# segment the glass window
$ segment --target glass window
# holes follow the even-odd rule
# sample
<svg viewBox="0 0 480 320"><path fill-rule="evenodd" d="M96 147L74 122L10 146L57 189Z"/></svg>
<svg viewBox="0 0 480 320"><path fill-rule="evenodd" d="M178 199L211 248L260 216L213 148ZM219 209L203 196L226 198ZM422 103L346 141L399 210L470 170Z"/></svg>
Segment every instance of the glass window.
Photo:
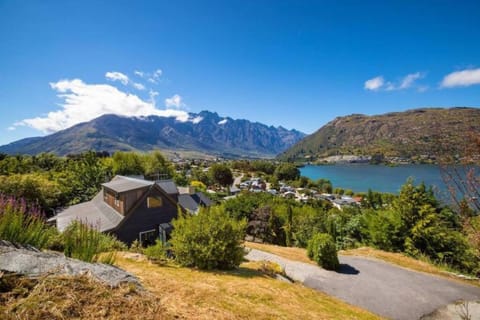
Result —
<svg viewBox="0 0 480 320"><path fill-rule="evenodd" d="M157 239L157 231L154 229L146 231L144 231L139 233L139 238L140 242L144 247L155 244L155 240Z"/></svg>
<svg viewBox="0 0 480 320"><path fill-rule="evenodd" d="M154 208L161 207L163 203L161 197L147 197L147 207L150 208Z"/></svg>

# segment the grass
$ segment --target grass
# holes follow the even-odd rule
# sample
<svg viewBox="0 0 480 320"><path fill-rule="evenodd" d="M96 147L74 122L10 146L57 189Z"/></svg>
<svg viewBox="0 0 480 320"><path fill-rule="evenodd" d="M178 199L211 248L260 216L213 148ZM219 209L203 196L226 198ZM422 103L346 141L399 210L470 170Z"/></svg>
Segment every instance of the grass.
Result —
<svg viewBox="0 0 480 320"><path fill-rule="evenodd" d="M6 320L14 320L47 319L51 320L62 319L84 319L88 320L105 319L121 320L134 319L174 319L161 306L156 297L147 292L139 290L133 285L126 284L114 289L107 287L85 275L73 277L69 276L48 276L37 279L30 279L9 275L0 275L0 318Z"/></svg>
<svg viewBox="0 0 480 320"><path fill-rule="evenodd" d="M356 248L358 249L343 250L339 251L339 255L354 256L360 256L369 258L373 258L408 269L434 275L472 285L480 286L480 282L477 280L462 279L446 271L445 269L428 262L415 259L399 253L393 253L380 250L369 247ZM292 260L316 265L315 262L311 261L307 256L306 250L302 248L286 247L278 246L274 245L245 242L245 246L251 248L260 250L274 254Z"/></svg>
<svg viewBox="0 0 480 320"><path fill-rule="evenodd" d="M263 244L251 242L245 242L245 247L260 250L274 254L292 260L307 263L314 265L318 265L314 261L310 260L307 255L306 249L294 247L286 247L274 245L267 244Z"/></svg>
<svg viewBox="0 0 480 320"><path fill-rule="evenodd" d="M265 269L264 264L257 262L245 262L239 268L232 271L203 271L175 266L159 266L146 261L138 254L133 258L129 258L130 254L125 254L117 258L116 265L136 275L142 282L146 289L158 298L161 305L165 308L167 315L177 317L181 319L359 319L380 319L376 316L357 307L349 305L337 299L299 284L292 284L274 279L267 274L260 271Z"/></svg>
<svg viewBox="0 0 480 320"><path fill-rule="evenodd" d="M381 319L375 315L322 293L295 283L288 283L274 279L274 275L283 271L277 265L263 262L245 262L237 269L230 271L203 271L171 265L162 266L149 262L144 255L137 253L120 253L116 261L116 265L134 274L140 279L146 290L139 290L135 285L125 284L117 288L109 288L87 276L60 276L50 275L36 279L29 279L11 274L0 274L0 319L11 320L28 319L194 319Z"/></svg>

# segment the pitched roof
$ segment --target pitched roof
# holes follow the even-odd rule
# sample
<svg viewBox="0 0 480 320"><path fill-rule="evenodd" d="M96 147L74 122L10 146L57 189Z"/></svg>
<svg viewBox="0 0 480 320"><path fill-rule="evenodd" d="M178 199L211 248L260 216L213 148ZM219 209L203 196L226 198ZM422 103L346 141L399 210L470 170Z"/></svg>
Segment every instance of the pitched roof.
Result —
<svg viewBox="0 0 480 320"><path fill-rule="evenodd" d="M153 185L155 183L152 181L150 181L134 178L122 176L116 176L109 182L101 185L118 193L124 192L137 189L142 188Z"/></svg>
<svg viewBox="0 0 480 320"><path fill-rule="evenodd" d="M201 206L210 206L212 205L212 201L201 192L198 192L194 194L180 194L178 197L178 201L181 206L186 209L192 212L196 212L199 208Z"/></svg>
<svg viewBox="0 0 480 320"><path fill-rule="evenodd" d="M176 185L173 181L174 180L161 180L156 182L156 184L161 188L168 194L170 195L174 194L178 194L179 192Z"/></svg>
<svg viewBox="0 0 480 320"><path fill-rule="evenodd" d="M100 231L106 231L114 228L119 225L124 218L122 215L108 205L103 200L103 192L100 192L90 201L75 205L69 207L51 219L50 220L56 220L57 228L63 232L72 221L77 220L91 224Z"/></svg>

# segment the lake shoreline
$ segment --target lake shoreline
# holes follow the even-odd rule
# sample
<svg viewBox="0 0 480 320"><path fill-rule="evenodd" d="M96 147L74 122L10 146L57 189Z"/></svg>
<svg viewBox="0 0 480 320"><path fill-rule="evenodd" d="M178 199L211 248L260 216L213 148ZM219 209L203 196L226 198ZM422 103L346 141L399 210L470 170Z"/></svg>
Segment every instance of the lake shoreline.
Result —
<svg viewBox="0 0 480 320"><path fill-rule="evenodd" d="M440 166L432 164L404 164L393 166L382 164L354 163L347 164L305 165L299 169L302 175L314 180L322 178L330 180L334 187L340 187L346 189L350 189L356 192L366 192L370 189L374 191L398 194L401 187L409 178L413 178L416 184L423 182L428 186L431 186L439 192L444 193L447 191L441 176L441 170Z"/></svg>

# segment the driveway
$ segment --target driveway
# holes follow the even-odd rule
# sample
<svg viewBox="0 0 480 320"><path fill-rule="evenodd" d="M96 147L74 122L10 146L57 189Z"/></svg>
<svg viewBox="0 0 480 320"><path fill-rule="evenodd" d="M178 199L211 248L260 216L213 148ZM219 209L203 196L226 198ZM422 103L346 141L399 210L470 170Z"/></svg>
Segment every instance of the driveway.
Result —
<svg viewBox="0 0 480 320"><path fill-rule="evenodd" d="M480 288L430 275L401 268L375 259L347 256L339 256L341 267L339 272L328 271L310 264L288 260L278 256L255 249L251 250L245 257L249 260L257 261L266 260L275 262L282 266L289 277L302 283L306 286L323 292L387 318L403 320L419 319L423 315L431 313L438 308L458 300L480 300Z"/></svg>

